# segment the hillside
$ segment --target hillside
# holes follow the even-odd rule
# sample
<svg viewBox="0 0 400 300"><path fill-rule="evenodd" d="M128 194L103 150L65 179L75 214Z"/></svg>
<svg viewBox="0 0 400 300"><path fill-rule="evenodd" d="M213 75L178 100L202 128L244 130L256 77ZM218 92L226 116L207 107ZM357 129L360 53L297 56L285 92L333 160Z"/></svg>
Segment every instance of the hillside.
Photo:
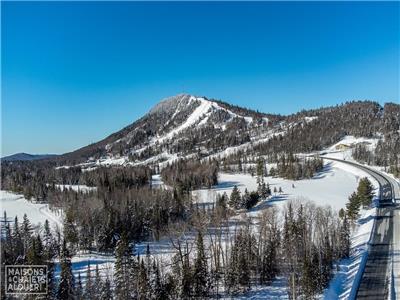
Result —
<svg viewBox="0 0 400 300"><path fill-rule="evenodd" d="M397 164L400 151L399 127L400 123L400 109L398 104L388 103L383 106L371 101L354 101L335 106L303 111L287 116L268 114L232 105L222 101L182 94L161 101L144 116L130 125L100 141L57 158L58 166L79 164L83 169L100 165L145 165L162 167L181 158L204 158L208 157L231 158L246 153L246 157L264 155L271 159L278 154L284 152L293 153L319 151L336 143L346 136L351 135L357 137L377 138L379 142L377 148L380 154L379 164L384 165Z"/></svg>

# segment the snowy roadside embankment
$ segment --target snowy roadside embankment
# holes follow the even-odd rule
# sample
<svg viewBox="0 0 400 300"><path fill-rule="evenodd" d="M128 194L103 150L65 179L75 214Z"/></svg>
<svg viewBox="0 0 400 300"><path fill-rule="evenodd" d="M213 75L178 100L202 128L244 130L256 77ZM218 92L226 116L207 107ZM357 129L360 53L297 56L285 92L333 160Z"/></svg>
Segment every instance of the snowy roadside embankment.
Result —
<svg viewBox="0 0 400 300"><path fill-rule="evenodd" d="M350 258L339 261L338 264L339 269L324 294L324 299L354 299L357 288L359 286L368 256L369 245L374 229L377 212L377 206L370 209L361 211L361 215L354 227L351 238L351 254ZM375 196L372 202L376 204L378 200L379 190L379 183L373 177L357 167L340 162L334 161L334 165L337 167L352 173L360 177L367 177L371 182L374 187Z"/></svg>
<svg viewBox="0 0 400 300"><path fill-rule="evenodd" d="M352 299L351 295L354 293L354 287L358 286L361 280L363 272L368 256L368 244L371 239L377 212L377 208L372 208L363 211L361 216L358 220L351 237L351 254L350 258L342 260L338 262L339 271L335 275L326 291L324 293L324 299Z"/></svg>

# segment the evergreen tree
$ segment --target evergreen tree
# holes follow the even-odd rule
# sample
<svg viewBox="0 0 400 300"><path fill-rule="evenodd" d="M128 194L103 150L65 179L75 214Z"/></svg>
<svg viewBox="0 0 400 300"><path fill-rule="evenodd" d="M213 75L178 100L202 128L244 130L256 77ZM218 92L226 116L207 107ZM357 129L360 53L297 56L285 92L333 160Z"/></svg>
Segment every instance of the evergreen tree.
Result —
<svg viewBox="0 0 400 300"><path fill-rule="evenodd" d="M372 204L373 194L374 196L373 187L370 181L365 177L360 180L357 190L357 194L359 198L360 204L364 207L368 207Z"/></svg>
<svg viewBox="0 0 400 300"><path fill-rule="evenodd" d="M202 233L199 231L197 236L196 243L197 252L194 264L193 282L194 286L194 293L196 297L202 298L208 296L208 279L207 260L205 254L203 239Z"/></svg>
<svg viewBox="0 0 400 300"><path fill-rule="evenodd" d="M118 241L116 246L115 253L116 258L114 267L115 269L114 277L115 287L115 293L116 299L121 300L135 298L136 296L136 281L137 265L135 260L133 256L133 252L132 248L129 243L127 237L125 233L123 233L120 240Z"/></svg>
<svg viewBox="0 0 400 300"><path fill-rule="evenodd" d="M33 231L32 226L26 214L24 214L21 229L21 235L23 246L24 256L25 256L31 243L31 239L32 233Z"/></svg>
<svg viewBox="0 0 400 300"><path fill-rule="evenodd" d="M265 174L265 162L263 158L259 157L257 161L256 173L259 181L261 182L261 178L263 178Z"/></svg>
<svg viewBox="0 0 400 300"><path fill-rule="evenodd" d="M350 239L350 227L346 216L345 214L341 224L340 231L339 254L341 258L348 258L350 255L351 240Z"/></svg>
<svg viewBox="0 0 400 300"><path fill-rule="evenodd" d="M149 282L146 269L145 264L143 260L141 260L141 262L139 266L138 277L138 299L141 300L145 300L150 298L150 295L151 291L149 286Z"/></svg>
<svg viewBox="0 0 400 300"><path fill-rule="evenodd" d="M74 291L75 290L74 277L72 271L71 260L71 256L67 247L66 241L64 239L62 250L60 262L61 267L60 280L57 295L57 299L62 300L71 300L75 298Z"/></svg>
<svg viewBox="0 0 400 300"><path fill-rule="evenodd" d="M162 299L165 297L161 280L161 277L159 267L154 260L153 262L150 279L150 285L152 293L152 299Z"/></svg>
<svg viewBox="0 0 400 300"><path fill-rule="evenodd" d="M358 217L360 206L360 200L358 196L354 191L349 198L348 204L347 202L346 204L346 208L347 210L346 214L351 221L355 221Z"/></svg>
<svg viewBox="0 0 400 300"><path fill-rule="evenodd" d="M236 187L238 186L234 186L234 187L231 193L230 198L229 205L233 208L238 209L240 207L241 197L239 189Z"/></svg>
<svg viewBox="0 0 400 300"><path fill-rule="evenodd" d="M27 263L31 265L42 265L44 261L43 260L43 245L39 234L36 237L32 238L31 246L27 251Z"/></svg>

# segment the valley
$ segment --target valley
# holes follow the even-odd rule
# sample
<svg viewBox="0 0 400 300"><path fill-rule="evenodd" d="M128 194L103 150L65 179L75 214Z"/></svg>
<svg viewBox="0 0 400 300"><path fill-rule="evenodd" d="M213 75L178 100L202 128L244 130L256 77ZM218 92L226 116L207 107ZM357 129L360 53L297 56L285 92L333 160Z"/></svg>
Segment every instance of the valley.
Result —
<svg viewBox="0 0 400 300"><path fill-rule="evenodd" d="M379 184L373 174L347 162L367 163L382 171L398 176L400 106L387 103L383 108L372 102L350 102L338 106L306 111L287 116L266 114L230 105L226 102L188 95L178 95L162 101L142 118L101 141L63 155L31 161L2 161L2 188L0 200L2 211L7 213L7 220L2 219L3 232L13 232L12 226L15 215L21 223L25 212L32 225L20 224L33 236L40 231L47 218L53 234L47 250L55 266L54 275L57 281L62 279L65 260L69 261L75 280L86 286L95 276L108 291L118 293L120 260L131 257L139 262L123 268L134 268L140 289L145 289L147 293L156 293L150 277L159 276L158 289L172 297L190 297L197 294L236 299L249 297L287 299L294 293L312 297L339 298L350 297L364 267L378 212ZM365 179L370 183L369 202L353 207L349 200L353 192L361 193L361 182ZM321 266L312 272L304 268L309 263ZM190 286L197 280L206 280L207 284L201 284ZM312 276L320 276L317 284L311 281ZM170 281L177 285L169 290ZM67 258L63 252L71 252ZM60 249L62 239L65 247Z"/></svg>

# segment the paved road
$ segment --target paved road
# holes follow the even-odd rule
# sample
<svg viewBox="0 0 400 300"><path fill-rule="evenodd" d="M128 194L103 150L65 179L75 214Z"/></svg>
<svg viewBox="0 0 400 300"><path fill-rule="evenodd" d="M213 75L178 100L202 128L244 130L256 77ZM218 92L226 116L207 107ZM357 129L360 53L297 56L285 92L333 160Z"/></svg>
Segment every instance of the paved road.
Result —
<svg viewBox="0 0 400 300"><path fill-rule="evenodd" d="M380 186L379 201L379 205L373 233L370 243L370 248L366 264L362 278L356 294L356 299L388 299L390 292L390 280L392 277L394 287L400 287L400 258L398 258L400 253L400 239L399 235L400 229L400 211L394 204L400 201L400 187L399 183L390 177L376 170L355 163L333 158L323 157L326 159L347 163L365 171L376 179ZM392 263L392 250L395 255ZM396 290L400 292L397 288L391 290ZM392 299L395 299L392 293Z"/></svg>

